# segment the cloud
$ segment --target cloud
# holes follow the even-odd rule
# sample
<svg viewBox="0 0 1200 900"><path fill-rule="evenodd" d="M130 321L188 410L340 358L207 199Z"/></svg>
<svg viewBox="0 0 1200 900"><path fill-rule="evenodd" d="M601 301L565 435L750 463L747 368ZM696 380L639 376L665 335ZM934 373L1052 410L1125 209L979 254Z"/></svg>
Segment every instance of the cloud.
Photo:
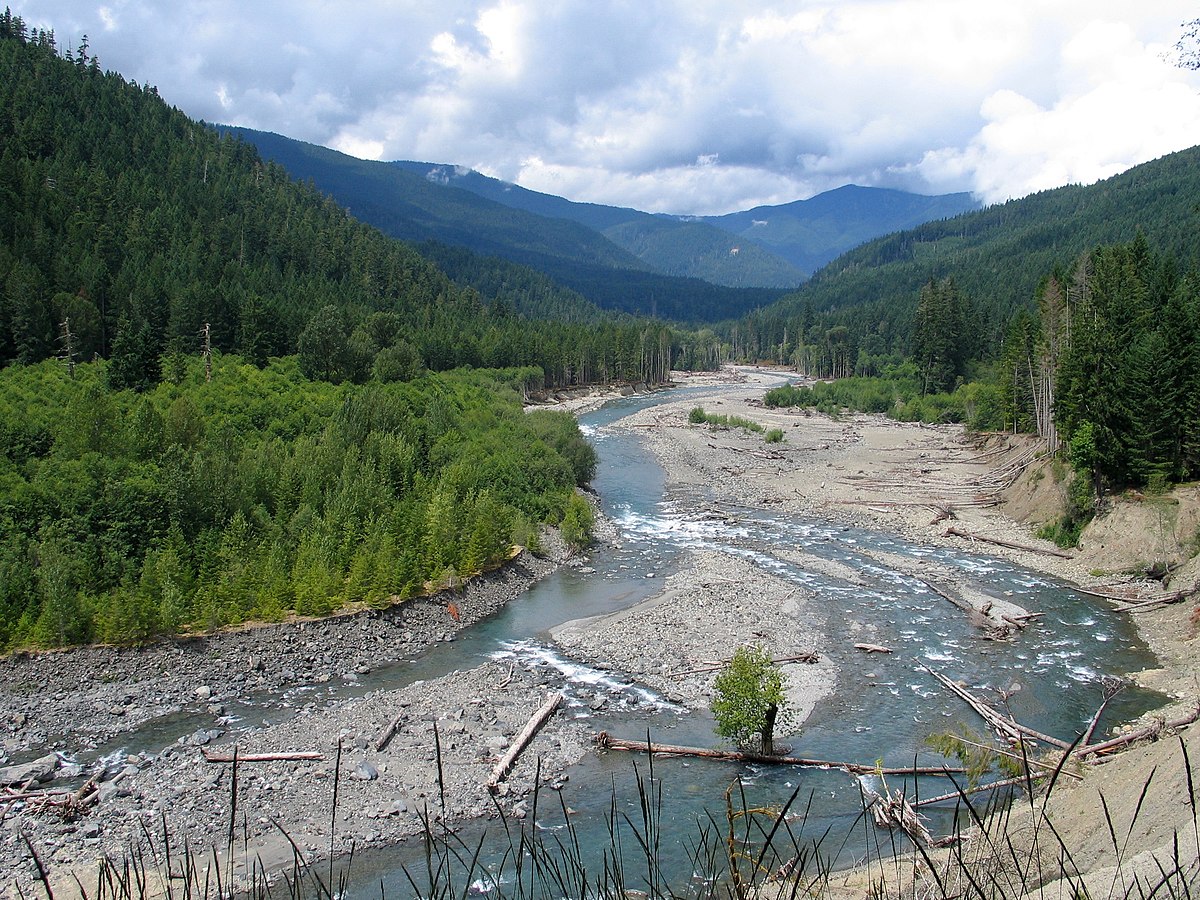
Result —
<svg viewBox="0 0 1200 900"><path fill-rule="evenodd" d="M1190 0L1166 0L1135 6L1123 0L814 0L781 4L758 0L623 0L545 4L532 0L364 0L335 6L315 0L246 3L227 0L37 0L17 1L14 10L32 24L53 26L63 44L87 33L104 66L158 86L163 96L195 117L275 131L369 158L414 159L469 166L495 176L579 199L681 213L716 213L794 199L850 182L932 192L969 189L992 201L1071 181L1091 181L1154 156L1200 143L1200 76L1163 61L1194 9Z"/></svg>
<svg viewBox="0 0 1200 900"><path fill-rule="evenodd" d="M980 108L985 124L964 148L949 147L928 151L919 167L931 182L964 178L981 198L992 203L1069 183L1088 183L1117 174L1136 164L1197 143L1200 138L1200 92L1164 59L1160 48L1143 44L1128 26L1116 23L1091 23L1062 47L1058 78L1065 88L1052 105L1044 106L1015 91L1001 88L985 98Z"/></svg>

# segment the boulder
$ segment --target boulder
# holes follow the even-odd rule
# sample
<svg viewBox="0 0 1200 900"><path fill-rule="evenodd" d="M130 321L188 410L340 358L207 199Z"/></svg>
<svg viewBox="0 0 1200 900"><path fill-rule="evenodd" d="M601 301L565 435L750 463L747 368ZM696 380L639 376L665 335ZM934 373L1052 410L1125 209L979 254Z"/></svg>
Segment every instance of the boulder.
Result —
<svg viewBox="0 0 1200 900"><path fill-rule="evenodd" d="M27 763L8 766L0 769L0 785L6 786L13 785L22 785L32 780L38 782L48 781L52 779L59 765L59 758L52 753Z"/></svg>

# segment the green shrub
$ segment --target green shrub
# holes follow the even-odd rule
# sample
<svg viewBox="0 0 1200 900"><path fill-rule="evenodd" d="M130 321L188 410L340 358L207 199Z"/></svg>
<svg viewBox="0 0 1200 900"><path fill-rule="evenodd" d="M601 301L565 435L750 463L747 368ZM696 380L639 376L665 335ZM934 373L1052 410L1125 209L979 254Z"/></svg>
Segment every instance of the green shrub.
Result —
<svg viewBox="0 0 1200 900"><path fill-rule="evenodd" d="M584 498L577 494L572 494L567 504L560 527L563 538L571 546L577 548L584 548L591 542L594 525L594 513L592 507Z"/></svg>

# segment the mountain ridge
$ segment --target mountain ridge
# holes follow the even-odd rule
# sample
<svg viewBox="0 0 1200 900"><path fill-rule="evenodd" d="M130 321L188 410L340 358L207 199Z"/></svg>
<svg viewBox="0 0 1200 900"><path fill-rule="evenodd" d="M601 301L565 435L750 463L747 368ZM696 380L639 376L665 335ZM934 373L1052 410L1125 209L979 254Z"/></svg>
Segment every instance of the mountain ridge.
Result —
<svg viewBox="0 0 1200 900"><path fill-rule="evenodd" d="M752 286L744 283L735 284L716 266L688 269L679 262L679 252L668 245L666 234L689 231L692 244L718 248L726 255L756 254L759 267L769 264L772 282L756 286L795 286L838 255L874 238L981 207L967 192L938 195L922 195L892 189L846 185L810 197L778 205L766 205L716 217L644 212L633 208L575 201L533 190L454 164L401 160L390 164L440 185L471 191L495 202L548 217L569 219L594 229L665 274L690 275L730 286ZM711 228L739 239L734 242L712 233ZM762 230L764 218L773 224Z"/></svg>

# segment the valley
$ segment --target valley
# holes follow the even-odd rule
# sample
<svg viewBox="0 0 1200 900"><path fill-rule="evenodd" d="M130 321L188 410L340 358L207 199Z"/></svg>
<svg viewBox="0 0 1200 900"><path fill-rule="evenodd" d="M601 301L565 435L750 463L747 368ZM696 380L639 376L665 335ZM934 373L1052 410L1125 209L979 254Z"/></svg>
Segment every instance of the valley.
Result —
<svg viewBox="0 0 1200 900"><path fill-rule="evenodd" d="M355 846L350 883L398 877L384 848L423 829L421 815L428 809L453 821L493 816L496 808L482 786L497 756L549 692L564 691L568 711L553 718L518 762L497 801L516 822L528 816L536 774L594 825L607 772L625 772L629 762L596 757L590 740L597 729L635 738L653 728L689 744L715 742L705 714L713 687L711 661L738 643L766 643L774 656L817 652L816 664L787 664L798 735L788 741L805 754L903 765L921 750L922 725L897 742L897 687L913 698L934 696L936 685L914 694L910 655L973 674L972 679L1050 679L1072 688L1070 702L1029 716L1037 726L1065 735L1084 722L1097 698L1096 678L1131 668L1152 670L1136 678L1184 705L1194 678L1184 606L1137 618L1162 664L1159 669L1122 615L1105 603L1066 593L1051 602L1043 592L1055 583L1096 580L1077 562L1030 551L969 548L930 523L939 492L995 467L959 430L766 411L758 402L778 376L747 370L684 379L678 398L671 392L619 401L632 407L604 425L591 425L588 396L571 400L597 444L603 463L597 484L607 522L597 529L598 544L583 561L548 542L544 558L525 555L493 575L470 581L463 595L411 601L393 609L237 630L144 650L89 648L5 659L3 712L9 722L21 719L7 746L30 756L56 745L69 759L105 760L99 803L78 824L56 827L51 817L10 810L54 872L77 871L101 851L117 855L167 822L174 841L224 847L233 795L240 849L233 856L269 869L286 868L293 858L285 831L309 863ZM1047 641L1041 622L999 643L984 640L977 623L922 586L922 579L969 599L980 588L1063 621L1080 623L1105 642L1090 648L1077 623L1034 655L1042 660L1022 674L1001 660ZM786 441L766 445L758 435L688 424L688 411L698 404L786 430ZM964 529L1035 543L1001 508L962 509ZM205 762L205 754L320 753L303 762L243 763L235 784L229 764ZM703 777L707 786L674 814L685 828L737 767L716 765ZM862 497L865 484L907 474L913 506L889 506L882 496ZM1128 690L1107 721L1113 726L1160 703L1161 696ZM853 643L892 645L896 661L874 659L865 684ZM826 779L836 787L833 813L853 807L854 782L843 775ZM765 772L747 783L764 798L786 789ZM336 829L329 829L335 771L339 773ZM903 626L912 602L924 625L916 632ZM678 764L660 763L671 784L685 777ZM399 725L388 744L376 748L388 722ZM948 717L964 716L951 697L944 699ZM869 602L830 612L856 595Z"/></svg>

